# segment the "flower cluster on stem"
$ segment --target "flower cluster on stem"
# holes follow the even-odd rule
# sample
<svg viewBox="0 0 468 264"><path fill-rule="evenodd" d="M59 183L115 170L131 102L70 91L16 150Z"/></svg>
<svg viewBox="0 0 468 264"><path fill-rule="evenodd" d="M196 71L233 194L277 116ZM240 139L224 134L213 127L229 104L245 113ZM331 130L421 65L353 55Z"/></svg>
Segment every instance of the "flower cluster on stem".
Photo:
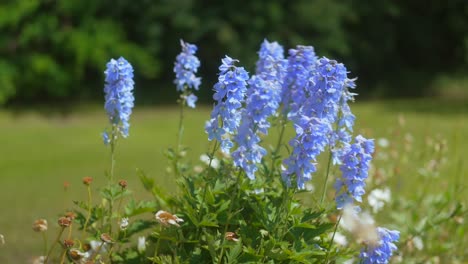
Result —
<svg viewBox="0 0 468 264"><path fill-rule="evenodd" d="M111 123L124 138L128 136L130 126L129 121L134 104L133 87L134 89L133 73L133 69L129 62L121 57L117 60L111 59L107 64L107 68L105 71L105 82L106 82L104 90L105 94L105 109ZM109 135L105 132L103 136L105 143L108 143L109 139ZM111 135L114 137L117 135Z"/></svg>
<svg viewBox="0 0 468 264"><path fill-rule="evenodd" d="M214 139L220 142L221 150L228 154L233 145L230 136L235 135L240 124L241 118L241 113L240 109L245 98L249 76L243 67L239 67L235 66L236 60L227 56L222 60L222 64L219 68L220 72L217 83L214 86L215 94L212 96L216 103L211 114L211 119L206 123L205 130L208 134L208 138L210 141Z"/></svg>
<svg viewBox="0 0 468 264"><path fill-rule="evenodd" d="M201 83L201 78L195 75L200 65L200 61L195 55L197 48L195 45L184 42L182 39L180 42L182 48L182 52L177 56L174 66L174 72L176 76L174 82L178 91L182 93L181 97L184 102L191 108L195 108L195 104L198 98L192 93L191 89L198 90Z"/></svg>
<svg viewBox="0 0 468 264"><path fill-rule="evenodd" d="M377 263L382 264L389 263L391 257L393 253L397 248L395 244L399 239L400 234L399 231L386 229L378 226L377 231L380 239L377 245L368 245L361 251L360 255L361 263L366 264Z"/></svg>
<svg viewBox="0 0 468 264"><path fill-rule="evenodd" d="M335 186L338 195L336 197L337 208L342 209L346 204L351 203L355 200L362 203L362 196L365 192L365 181L368 176L368 172L374 149L374 144L373 140L364 138L359 134L355 139L355 143L351 144L340 158L342 162L340 169L342 172L342 178L337 179Z"/></svg>

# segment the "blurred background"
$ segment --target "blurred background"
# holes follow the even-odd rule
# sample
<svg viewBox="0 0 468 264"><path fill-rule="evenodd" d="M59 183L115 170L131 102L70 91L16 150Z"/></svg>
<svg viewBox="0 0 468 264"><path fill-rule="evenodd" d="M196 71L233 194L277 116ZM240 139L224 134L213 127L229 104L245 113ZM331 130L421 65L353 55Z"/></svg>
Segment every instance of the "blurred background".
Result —
<svg viewBox="0 0 468 264"><path fill-rule="evenodd" d="M248 1L140 0L136 1L118 0L95 1L91 0L2 0L0 6L0 105L9 106L53 103L67 105L79 101L102 101L103 73L107 60L123 56L134 65L137 83L136 96L138 104L160 104L169 100L172 104L174 96L172 69L175 57L180 51L179 38L199 46L198 55L202 63L200 71L203 78L202 101L209 102L220 59L227 54L240 60L241 64L252 72L259 47L264 38L278 42L288 49L300 44L314 46L318 55L333 58L346 64L351 76L357 76L360 98L441 96L459 98L468 94L468 5L466 0L430 0L422 2L398 0L367 1L349 0L264 0Z"/></svg>

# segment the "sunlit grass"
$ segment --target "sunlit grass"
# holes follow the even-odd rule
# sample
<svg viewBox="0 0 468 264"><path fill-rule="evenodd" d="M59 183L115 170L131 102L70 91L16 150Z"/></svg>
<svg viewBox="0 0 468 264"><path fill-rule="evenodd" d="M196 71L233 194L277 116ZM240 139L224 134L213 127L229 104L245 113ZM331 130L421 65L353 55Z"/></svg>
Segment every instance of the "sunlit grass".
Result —
<svg viewBox="0 0 468 264"><path fill-rule="evenodd" d="M84 107L67 115L53 114L43 115L34 111L15 113L7 111L0 112L0 185L3 189L0 193L0 234L5 235L6 245L0 248L0 263L23 263L32 256L40 254L41 236L32 231L31 226L35 219L42 218L49 220L49 228L53 231L57 216L73 205L72 200L85 200L86 190L81 181L84 176L92 176L98 184L105 182L104 175L109 165L109 152L103 144L100 134L107 124L106 115L100 106ZM428 184L425 188L432 193L455 185L467 186L466 176L468 169L464 161L468 146L468 107L462 102L419 101L368 102L352 105L353 112L358 117L355 132L371 138L386 138L392 141L401 140L407 133L414 137L415 164L422 164L430 157L424 153L417 153L420 149L424 149L427 138L441 137L447 140L448 151L447 161L441 171L441 176ZM137 108L131 118L130 138L118 142L116 179L128 179L130 189L135 191L135 198L149 198L142 190L135 172L137 167L143 170L151 177L155 177L160 185L169 189L174 185L164 153L165 148L175 145L178 122L178 113L176 108L154 108ZM198 157L210 148L204 132L204 124L209 115L209 107L189 111L186 115L183 144L190 148L187 159L198 163ZM411 194L419 185L416 175L417 167L410 171L401 173L402 177L398 183L391 182L390 187L399 189L400 193ZM456 195L467 200L466 191ZM65 181L71 185L66 192L63 187ZM314 180L321 181L320 175L316 175ZM270 139L266 142L274 142Z"/></svg>

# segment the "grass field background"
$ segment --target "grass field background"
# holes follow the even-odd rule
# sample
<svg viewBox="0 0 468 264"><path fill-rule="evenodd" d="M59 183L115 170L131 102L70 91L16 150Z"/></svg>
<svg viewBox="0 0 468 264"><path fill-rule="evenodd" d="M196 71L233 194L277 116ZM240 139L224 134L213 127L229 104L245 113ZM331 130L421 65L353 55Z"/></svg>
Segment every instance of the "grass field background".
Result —
<svg viewBox="0 0 468 264"><path fill-rule="evenodd" d="M107 125L107 118L101 106L82 106L67 114L46 110L0 111L0 234L4 235L6 243L0 250L0 263L25 263L28 259L41 253L42 241L40 234L32 232L31 225L36 218L46 218L49 222L50 237L55 236L57 216L72 207L72 200L86 200L86 190L80 180L85 176L92 176L98 186L105 182L104 172L109 168L109 151L103 144L100 134ZM409 101L383 101L358 103L351 106L357 118L355 132L371 138L386 138L391 141L400 139L409 133L413 138L415 147L423 148L428 138L446 138L448 150L446 162L441 169L441 176L426 184L427 192L436 192L455 184L465 186L464 191L456 195L467 202L467 178L468 166L465 158L468 153L468 104L463 101L446 101L413 100ZM166 148L175 144L179 113L176 108L137 108L131 118L130 137L119 142L117 153L116 179L126 179L136 198L150 198L149 194L144 193L136 175L136 168L142 169L150 176L156 178L158 183L168 189L173 188L174 183L170 173L166 169L168 163L163 154ZM211 108L201 107L194 110L189 110L186 114L183 144L191 148L186 159L199 164L199 156L210 148L204 129L204 122L208 119ZM409 197L420 184L415 176L416 167L413 171L403 171L404 181L397 183L391 181L390 186ZM414 158L415 164L423 163L428 157L419 154L416 148ZM395 133L395 126L401 126L401 131ZM69 183L68 189L64 191L64 181ZM320 182L320 175L316 175L317 181Z"/></svg>

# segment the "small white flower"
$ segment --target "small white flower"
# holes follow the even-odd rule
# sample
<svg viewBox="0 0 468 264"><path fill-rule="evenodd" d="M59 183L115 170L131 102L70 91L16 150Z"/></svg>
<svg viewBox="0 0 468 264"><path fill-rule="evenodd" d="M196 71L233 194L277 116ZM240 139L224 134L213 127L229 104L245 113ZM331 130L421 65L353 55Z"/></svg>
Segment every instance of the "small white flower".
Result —
<svg viewBox="0 0 468 264"><path fill-rule="evenodd" d="M365 212L362 213L358 212L354 206L349 204L344 207L343 212L342 218L340 222L340 226L354 235L359 242L365 242L371 245L377 245L379 242L379 236L376 229L375 222L371 215Z"/></svg>
<svg viewBox="0 0 468 264"><path fill-rule="evenodd" d="M200 157L200 161L201 161L207 165L210 165L210 159L208 155L204 154L203 153ZM219 168L219 160L215 158L214 157L211 161L211 167L215 169Z"/></svg>
<svg viewBox="0 0 468 264"><path fill-rule="evenodd" d="M0 236L0 246L4 245L5 243L5 239L3 235L1 233Z"/></svg>
<svg viewBox="0 0 468 264"><path fill-rule="evenodd" d="M102 242L103 241L91 240L89 243L91 247L90 252L91 256L95 252L100 248L100 252L97 253L103 254L107 252L106 246L108 246L105 244L101 246Z"/></svg>
<svg viewBox="0 0 468 264"><path fill-rule="evenodd" d="M312 182L313 181L307 181L305 184L305 189L310 192L313 193L315 191L315 187Z"/></svg>
<svg viewBox="0 0 468 264"><path fill-rule="evenodd" d="M120 229L122 230L126 230L127 226L128 228L129 223L129 219L126 217L125 217L121 219L120 224Z"/></svg>
<svg viewBox="0 0 468 264"><path fill-rule="evenodd" d="M421 250L424 248L424 245L422 240L421 237L417 236L414 236L412 240L414 245L416 249Z"/></svg>
<svg viewBox="0 0 468 264"><path fill-rule="evenodd" d="M345 246L349 243L348 242L345 236L342 234L338 232L336 232L333 241L337 244L341 246ZM332 238L333 234L334 233L330 233L329 236L330 240Z"/></svg>
<svg viewBox="0 0 468 264"><path fill-rule="evenodd" d="M254 192L256 194L260 194L264 193L264 188L257 188L259 189L255 189Z"/></svg>
<svg viewBox="0 0 468 264"><path fill-rule="evenodd" d="M370 192L368 198L369 205L372 207L372 212L376 213L382 209L385 204L386 203L390 202L391 198L391 192L389 188L388 187L384 189L375 189Z"/></svg>
<svg viewBox="0 0 468 264"><path fill-rule="evenodd" d="M138 237L137 249L140 254L144 252L146 249L146 238L143 236L139 236L141 237Z"/></svg>
<svg viewBox="0 0 468 264"><path fill-rule="evenodd" d="M379 138L377 141L378 146L382 147L383 148L387 148L390 144L389 140L385 138Z"/></svg>

